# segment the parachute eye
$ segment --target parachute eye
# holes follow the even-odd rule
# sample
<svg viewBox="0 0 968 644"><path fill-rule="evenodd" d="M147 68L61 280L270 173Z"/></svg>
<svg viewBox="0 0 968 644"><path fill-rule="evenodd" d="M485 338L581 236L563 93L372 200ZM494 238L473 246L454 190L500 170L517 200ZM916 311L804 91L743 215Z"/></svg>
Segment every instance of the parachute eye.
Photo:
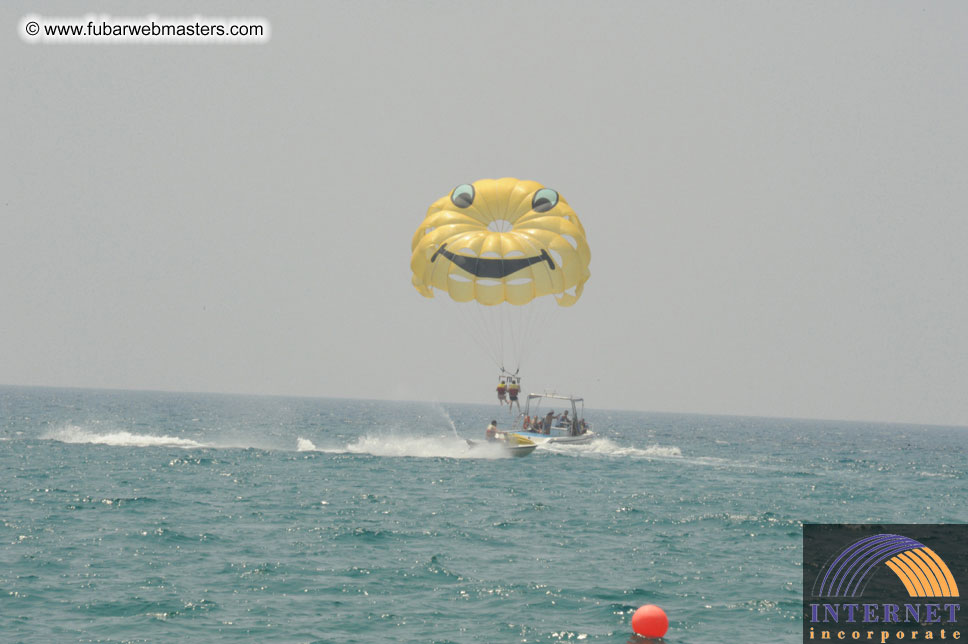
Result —
<svg viewBox="0 0 968 644"><path fill-rule="evenodd" d="M532 209L537 212L547 212L556 206L560 197L556 191L548 188L544 188L537 191L534 196L532 202Z"/></svg>
<svg viewBox="0 0 968 644"><path fill-rule="evenodd" d="M454 189L451 194L451 201L457 206L461 208L467 208L473 203L475 195L475 190L473 186L469 184L461 184Z"/></svg>

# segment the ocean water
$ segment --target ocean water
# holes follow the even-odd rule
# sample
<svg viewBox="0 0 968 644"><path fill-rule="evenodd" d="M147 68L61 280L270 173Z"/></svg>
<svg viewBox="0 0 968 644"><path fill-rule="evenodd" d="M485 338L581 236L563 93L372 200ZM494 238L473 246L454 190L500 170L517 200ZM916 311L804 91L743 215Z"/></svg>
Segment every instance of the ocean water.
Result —
<svg viewBox="0 0 968 644"><path fill-rule="evenodd" d="M0 639L5 642L630 642L632 611L644 603L660 604L671 618L666 643L797 642L801 633L801 527L804 522L968 523L968 429L587 410L586 416L603 439L589 445L542 449L518 460L466 447L501 410L495 406L0 387Z"/></svg>

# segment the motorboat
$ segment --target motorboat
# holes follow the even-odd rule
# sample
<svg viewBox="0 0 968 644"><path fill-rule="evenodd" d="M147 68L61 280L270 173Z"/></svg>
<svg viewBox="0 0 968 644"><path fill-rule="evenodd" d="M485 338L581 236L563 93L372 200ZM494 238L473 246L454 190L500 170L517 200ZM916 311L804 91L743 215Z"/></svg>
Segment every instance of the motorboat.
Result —
<svg viewBox="0 0 968 644"><path fill-rule="evenodd" d="M513 431L537 444L585 444L598 437L590 429L584 417L584 400L578 396L547 393L532 393L528 395L524 411L515 421ZM556 409L562 410L559 414L555 414Z"/></svg>
<svg viewBox="0 0 968 644"><path fill-rule="evenodd" d="M496 440L482 441L477 441L466 439L469 447L472 448L492 446L496 445L506 454L513 457L521 457L529 455L536 449L537 443L522 434L515 432L498 432L496 435Z"/></svg>

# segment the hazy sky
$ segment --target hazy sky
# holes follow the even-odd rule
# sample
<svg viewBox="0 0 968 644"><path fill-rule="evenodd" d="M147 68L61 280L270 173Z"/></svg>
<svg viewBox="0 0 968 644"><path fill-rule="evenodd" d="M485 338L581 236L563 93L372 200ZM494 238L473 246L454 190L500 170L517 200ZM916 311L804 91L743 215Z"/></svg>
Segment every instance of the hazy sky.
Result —
<svg viewBox="0 0 968 644"><path fill-rule="evenodd" d="M524 364L525 390L549 387L583 394L592 407L669 411L968 424L968 4L961 2L428 2L207 3L3 3L0 207L0 383L480 402L492 401L497 369L438 303L423 299L410 284L410 240L430 204L460 183L504 175L535 180L560 191L582 219L592 251L591 276L581 300L554 321L538 351ZM24 14L143 16L162 7L164 16L263 16L273 29L267 45L28 45L16 31Z"/></svg>

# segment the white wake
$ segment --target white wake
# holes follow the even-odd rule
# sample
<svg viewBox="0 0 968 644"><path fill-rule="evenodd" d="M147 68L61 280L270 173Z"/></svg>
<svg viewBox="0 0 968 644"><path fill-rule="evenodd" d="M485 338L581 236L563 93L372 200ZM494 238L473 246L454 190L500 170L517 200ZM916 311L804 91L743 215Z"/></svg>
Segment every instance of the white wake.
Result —
<svg viewBox="0 0 968 644"><path fill-rule="evenodd" d="M540 447L555 453L579 456L592 455L604 457L621 458L682 458L680 447L672 446L653 445L643 448L626 446L622 446L607 438L599 437L588 443L575 445L551 443Z"/></svg>
<svg viewBox="0 0 968 644"><path fill-rule="evenodd" d="M427 437L383 435L365 435L342 446L316 446L312 441L301 437L297 438L297 452L313 451L334 454L355 454L388 457L443 458L468 459L486 459L501 458L507 456L498 444L477 443L473 448L463 439L452 436L433 436Z"/></svg>
<svg viewBox="0 0 968 644"><path fill-rule="evenodd" d="M125 447L176 447L189 449L194 448L204 448L210 446L190 439L164 435L136 434L126 431L93 432L74 425L68 425L45 434L40 438L73 444L98 444Z"/></svg>

